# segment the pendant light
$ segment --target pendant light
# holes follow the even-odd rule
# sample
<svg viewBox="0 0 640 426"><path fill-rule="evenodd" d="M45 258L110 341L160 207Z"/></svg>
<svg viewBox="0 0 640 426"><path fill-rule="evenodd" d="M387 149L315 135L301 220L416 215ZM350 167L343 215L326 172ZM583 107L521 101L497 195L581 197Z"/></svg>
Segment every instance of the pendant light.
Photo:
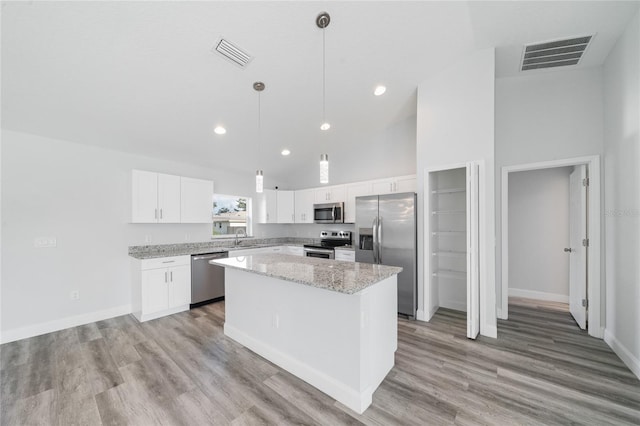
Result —
<svg viewBox="0 0 640 426"><path fill-rule="evenodd" d="M260 158L259 152L261 135L261 100L260 96L261 92L265 89L265 84L262 82L255 82L253 85L254 90L258 92L258 127L258 158ZM263 193L263 170L259 169L256 172L256 193Z"/></svg>
<svg viewBox="0 0 640 426"><path fill-rule="evenodd" d="M322 91L323 89L322 97L323 121L320 127L321 131L326 131L330 129L330 125L326 119L326 61L325 30L330 22L330 16L327 12L323 12L316 17L316 25L322 30L323 38L322 62L323 66L322 73ZM329 171L328 154L321 154L320 159L320 183L324 184L329 182Z"/></svg>

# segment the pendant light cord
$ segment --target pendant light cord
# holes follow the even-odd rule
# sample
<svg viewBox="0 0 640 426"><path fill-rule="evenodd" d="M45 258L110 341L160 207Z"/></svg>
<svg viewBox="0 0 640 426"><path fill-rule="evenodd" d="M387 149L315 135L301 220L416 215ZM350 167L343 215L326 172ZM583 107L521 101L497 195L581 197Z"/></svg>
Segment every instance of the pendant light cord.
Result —
<svg viewBox="0 0 640 426"><path fill-rule="evenodd" d="M326 107L326 58L325 35L325 28L322 29L323 41L323 55L322 59L323 63L323 123L327 122L326 121L326 111L325 113Z"/></svg>

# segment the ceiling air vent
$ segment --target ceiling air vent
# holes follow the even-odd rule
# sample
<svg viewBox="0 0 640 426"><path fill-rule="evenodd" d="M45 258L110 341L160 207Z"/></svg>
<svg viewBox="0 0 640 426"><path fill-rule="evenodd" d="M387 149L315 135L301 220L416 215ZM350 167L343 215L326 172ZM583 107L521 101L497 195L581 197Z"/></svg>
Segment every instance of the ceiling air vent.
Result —
<svg viewBox="0 0 640 426"><path fill-rule="evenodd" d="M233 63L241 67L241 68L245 68L251 61L253 57L244 51L228 41L222 38L217 42L214 50L222 56Z"/></svg>
<svg viewBox="0 0 640 426"><path fill-rule="evenodd" d="M584 36L575 38L526 45L524 49L522 58L521 71L558 67L578 64L590 41L593 36Z"/></svg>

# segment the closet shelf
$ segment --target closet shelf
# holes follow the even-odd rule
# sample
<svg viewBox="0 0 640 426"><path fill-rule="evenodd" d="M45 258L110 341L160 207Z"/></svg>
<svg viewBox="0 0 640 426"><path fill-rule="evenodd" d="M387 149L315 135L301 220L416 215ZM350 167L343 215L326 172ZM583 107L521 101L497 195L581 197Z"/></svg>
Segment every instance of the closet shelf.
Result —
<svg viewBox="0 0 640 426"><path fill-rule="evenodd" d="M465 214L466 212L466 210L441 210L437 211L432 211L431 214L434 215L446 215Z"/></svg>
<svg viewBox="0 0 640 426"><path fill-rule="evenodd" d="M433 237L434 236L441 235L466 235L466 230L464 231L459 231L448 230L444 231L438 231L432 232Z"/></svg>
<svg viewBox="0 0 640 426"><path fill-rule="evenodd" d="M453 257L466 257L468 252L464 251L438 251L436 252L432 252L432 256Z"/></svg>
<svg viewBox="0 0 640 426"><path fill-rule="evenodd" d="M436 277L450 278L467 280L467 274L466 272L451 270L443 269L439 269L432 273L433 276Z"/></svg>
<svg viewBox="0 0 640 426"><path fill-rule="evenodd" d="M451 188L435 190L432 190L432 194L449 194L465 192L467 188L461 187L463 188Z"/></svg>

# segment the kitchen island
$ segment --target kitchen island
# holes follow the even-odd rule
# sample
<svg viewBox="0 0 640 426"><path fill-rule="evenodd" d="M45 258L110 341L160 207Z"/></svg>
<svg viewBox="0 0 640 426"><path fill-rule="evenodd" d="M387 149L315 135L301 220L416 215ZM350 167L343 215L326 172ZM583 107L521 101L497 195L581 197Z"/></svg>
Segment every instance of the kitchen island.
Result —
<svg viewBox="0 0 640 426"><path fill-rule="evenodd" d="M225 267L226 288L224 334L317 388L358 413L362 413L371 404L373 393L394 365L394 354L397 348L397 275L403 268L396 267L276 254L256 255L213 260L209 263Z"/></svg>

